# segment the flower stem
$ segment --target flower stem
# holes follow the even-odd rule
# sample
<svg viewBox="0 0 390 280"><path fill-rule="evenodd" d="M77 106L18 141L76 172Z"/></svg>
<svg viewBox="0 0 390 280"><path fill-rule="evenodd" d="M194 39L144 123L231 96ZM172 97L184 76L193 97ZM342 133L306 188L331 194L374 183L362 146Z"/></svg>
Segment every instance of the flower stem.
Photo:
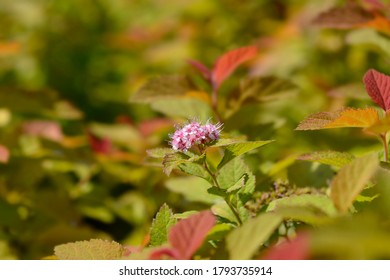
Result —
<svg viewBox="0 0 390 280"><path fill-rule="evenodd" d="M218 189L222 189L221 188L214 173L209 169L206 158L204 159L203 165L208 174L210 175L215 185ZM224 197L224 199L227 204L233 213L239 224L240 225L242 225L242 221L239 215L239 214L235 208L228 199L228 197Z"/></svg>
<svg viewBox="0 0 390 280"><path fill-rule="evenodd" d="M385 133L383 134L381 134L380 137L382 141L384 148L384 158L385 162L388 162L388 149L387 138L387 134Z"/></svg>

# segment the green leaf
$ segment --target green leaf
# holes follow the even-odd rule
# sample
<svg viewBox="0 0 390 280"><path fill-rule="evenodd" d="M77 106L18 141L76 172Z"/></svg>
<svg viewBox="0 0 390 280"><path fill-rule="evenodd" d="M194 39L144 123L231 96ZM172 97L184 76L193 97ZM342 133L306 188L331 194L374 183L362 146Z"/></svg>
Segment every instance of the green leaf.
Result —
<svg viewBox="0 0 390 280"><path fill-rule="evenodd" d="M146 151L146 152L149 157L156 158L164 158L167 154L171 154L175 152L173 149L167 148L154 148L156 149L151 149Z"/></svg>
<svg viewBox="0 0 390 280"><path fill-rule="evenodd" d="M238 222L234 214L226 203L225 201L221 201L218 203L214 204L211 208L212 212L216 215L228 221L238 224Z"/></svg>
<svg viewBox="0 0 390 280"><path fill-rule="evenodd" d="M226 241L226 245L228 250L230 254L230 259L237 260L239 259L244 260L251 259L254 255L259 249L268 239L281 223L282 219L280 216L273 213L266 213L258 216L245 222L241 227L235 229L227 235Z"/></svg>
<svg viewBox="0 0 390 280"><path fill-rule="evenodd" d="M183 195L185 199L189 201L200 202L211 205L221 200L220 196L212 195L207 190L212 186L206 180L196 177L191 177L193 176L187 177L183 177L173 178L166 181L165 186L171 191Z"/></svg>
<svg viewBox="0 0 390 280"><path fill-rule="evenodd" d="M241 187L237 194L242 203L245 204L250 198L255 188L255 177L248 167L240 157L236 157L225 165L220 169L217 176L217 180L219 184L221 189L229 190L228 189L234 190L240 183L242 183L243 177L245 185Z"/></svg>
<svg viewBox="0 0 390 280"><path fill-rule="evenodd" d="M55 247L54 251L56 256L61 260L112 260L121 258L125 249L119 244L115 242L97 239L93 239L88 241L80 241L72 243L63 244Z"/></svg>
<svg viewBox="0 0 390 280"><path fill-rule="evenodd" d="M333 151L319 151L321 152L316 152L304 154L297 158L300 160L304 160L307 161L316 162L337 167L342 167L347 164L351 162L355 157L349 153Z"/></svg>
<svg viewBox="0 0 390 280"><path fill-rule="evenodd" d="M246 104L250 104L267 102L275 100L279 100L283 98L287 98L295 95L297 90L297 86L285 79L273 76L269 76L265 77L263 76L261 77L251 77L243 80L240 84L240 90L235 93L230 97L228 101L230 106L229 111L229 115L233 114L239 110Z"/></svg>
<svg viewBox="0 0 390 280"><path fill-rule="evenodd" d="M269 140L267 141L241 141L225 145L219 145L224 147L225 149L225 154L218 167L220 168L234 158L253 150L260 147L270 143L274 141L273 140Z"/></svg>
<svg viewBox="0 0 390 280"><path fill-rule="evenodd" d="M370 155L359 158L356 159L349 164L342 168L332 181L330 189L331 191L331 197L337 209L342 213L346 213L351 206L353 202L359 194L365 187L369 182L370 179L379 166L379 161L376 154L370 154Z"/></svg>
<svg viewBox="0 0 390 280"><path fill-rule="evenodd" d="M178 167L179 169L187 174L196 176L204 179L211 183L214 181L212 179L208 172L206 172L204 168L199 164L191 162L184 162L186 163L181 163Z"/></svg>
<svg viewBox="0 0 390 280"><path fill-rule="evenodd" d="M187 152L187 154L185 153L176 152L171 154L166 154L163 159L163 171L169 176L173 169L178 168L180 164L195 162L200 161L205 155L203 154L199 156L197 155L192 155L191 153Z"/></svg>
<svg viewBox="0 0 390 280"><path fill-rule="evenodd" d="M233 186L229 187L226 191L227 193L231 193L235 192L239 190L245 186L246 182L248 179L248 175L246 174L244 174Z"/></svg>
<svg viewBox="0 0 390 280"><path fill-rule="evenodd" d="M226 190L221 189L217 187L214 186L208 189L207 190L208 193L222 197L225 197L227 193L226 194Z"/></svg>
<svg viewBox="0 0 390 280"><path fill-rule="evenodd" d="M334 206L332 201L329 197L325 195L307 194L301 194L303 195L298 195L277 199L272 201L267 208L267 212L272 211L277 211L281 207L314 207L325 214L329 216L333 216L337 214L337 211Z"/></svg>
<svg viewBox="0 0 390 280"><path fill-rule="evenodd" d="M171 97L183 96L188 92L194 90L189 80L186 76L178 75L173 75L171 76L163 76L155 77L147 81L137 92L133 94L130 100L134 102L150 103L156 100Z"/></svg>
<svg viewBox="0 0 390 280"><path fill-rule="evenodd" d="M377 194L373 196L368 196L358 195L355 200L358 202L370 202L377 198L378 196L379 198L379 194Z"/></svg>
<svg viewBox="0 0 390 280"><path fill-rule="evenodd" d="M154 247L157 246L161 245L167 242L168 230L169 232L170 227L174 224L176 219L175 219L172 211L167 204L164 203L161 207L156 215L155 219L153 220L150 232L150 245Z"/></svg>
<svg viewBox="0 0 390 280"><path fill-rule="evenodd" d="M286 219L291 219L304 222L308 224L319 225L326 223L332 220L331 217L337 216L337 211L334 206L332 200L328 196L322 195L305 194L301 195L294 196L277 199L271 202L267 208L267 212L274 212L282 216Z"/></svg>
<svg viewBox="0 0 390 280"><path fill-rule="evenodd" d="M390 41L387 37L382 35L376 31L371 29L357 29L359 30L354 30L349 33L347 37L347 43L351 44L352 45L364 44L371 45L382 51L384 55L390 56Z"/></svg>
<svg viewBox="0 0 390 280"><path fill-rule="evenodd" d="M165 115L171 117L181 117L187 119L193 119L195 118L203 122L205 122L210 119L213 115L211 108L207 103L197 98L193 98L189 96L189 97L172 98L161 100L152 101L151 105L152 109Z"/></svg>

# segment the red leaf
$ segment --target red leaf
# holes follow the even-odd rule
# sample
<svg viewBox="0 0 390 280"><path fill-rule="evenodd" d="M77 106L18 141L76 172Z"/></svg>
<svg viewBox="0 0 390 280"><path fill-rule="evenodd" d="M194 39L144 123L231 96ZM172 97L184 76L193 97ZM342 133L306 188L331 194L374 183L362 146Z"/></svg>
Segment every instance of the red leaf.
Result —
<svg viewBox="0 0 390 280"><path fill-rule="evenodd" d="M203 211L199 213L194 215L193 215L186 219L181 220L175 225L171 228L169 234L168 239L174 250L177 254L177 258L186 260L191 259L192 256L202 244L207 234L214 225L216 220L213 214L209 211Z"/></svg>
<svg viewBox="0 0 390 280"><path fill-rule="evenodd" d="M267 260L304 260L309 259L309 243L310 239L308 233L299 233L296 238L291 241L287 241L280 244L271 248L265 255L262 259Z"/></svg>
<svg viewBox="0 0 390 280"><path fill-rule="evenodd" d="M10 154L8 149L5 146L1 145L0 146L0 162L5 163L7 163L9 159Z"/></svg>
<svg viewBox="0 0 390 280"><path fill-rule="evenodd" d="M163 256L167 256L171 258L172 259L180 259L180 256L177 250L171 248L161 247L160 247L155 250L153 250L151 254L149 256L149 260L161 260Z"/></svg>
<svg viewBox="0 0 390 280"><path fill-rule="evenodd" d="M211 77L211 71L203 64L198 61L194 60L188 60L187 62L194 68L201 73L205 80L209 81Z"/></svg>
<svg viewBox="0 0 390 280"><path fill-rule="evenodd" d="M109 139L105 138L102 139L96 136L89 132L88 135L88 139L91 147L94 152L98 154L103 154L107 155L112 154L114 150L112 142Z"/></svg>
<svg viewBox="0 0 390 280"><path fill-rule="evenodd" d="M369 95L373 101L386 111L390 110L390 77L377 71L373 69L369 69L366 73L363 79L366 89Z"/></svg>
<svg viewBox="0 0 390 280"><path fill-rule="evenodd" d="M221 56L216 62L212 71L212 81L214 90L217 90L225 79L240 65L245 62L255 57L257 53L257 47L253 46L247 46L230 51Z"/></svg>

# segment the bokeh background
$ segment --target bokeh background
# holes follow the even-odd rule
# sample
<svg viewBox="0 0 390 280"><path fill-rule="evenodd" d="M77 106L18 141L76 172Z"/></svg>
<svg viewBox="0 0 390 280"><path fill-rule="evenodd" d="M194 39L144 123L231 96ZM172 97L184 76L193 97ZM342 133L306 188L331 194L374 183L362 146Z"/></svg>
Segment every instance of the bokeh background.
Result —
<svg viewBox="0 0 390 280"><path fill-rule="evenodd" d="M299 154L317 150L347 151L358 155L370 150L381 150L378 140L353 129L307 132L294 131L299 122L312 113L348 106L358 107L375 106L365 92L361 79L368 68L374 68L385 73L390 73L390 35L377 27L322 26L313 22L318 14L346 1L262 0L195 0L191 1L167 0L1 0L0 5L0 142L2 146L0 170L0 259L39 259L53 254L53 246L63 243L99 237L130 245L139 244L147 233L155 213L163 203L168 203L177 213L207 208L207 200L189 195L192 181L174 180L181 174L164 175L160 167L145 161L146 149L167 146L174 124L195 115L191 110L183 113L171 103L157 104L133 102L132 95L153 76L188 75L199 88L209 94L209 89L188 64L187 59L197 59L210 67L223 52L243 46L257 45L260 53L254 60L239 69L221 88L220 98L227 101L220 109L225 112L225 132L237 135L247 135L249 139L276 140L273 144L247 158L257 177L259 191L268 189L276 179L298 187L325 187L335 173L330 167L294 160ZM236 93L243 78L257 76L272 76L283 81L280 93L267 95L233 110L229 98Z"/></svg>

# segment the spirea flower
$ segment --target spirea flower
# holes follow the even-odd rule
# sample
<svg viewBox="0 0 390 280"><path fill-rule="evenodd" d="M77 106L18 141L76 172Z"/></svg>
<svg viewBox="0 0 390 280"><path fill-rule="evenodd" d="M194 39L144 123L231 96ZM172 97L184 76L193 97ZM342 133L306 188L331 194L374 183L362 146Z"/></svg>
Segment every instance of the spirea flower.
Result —
<svg viewBox="0 0 390 280"><path fill-rule="evenodd" d="M191 122L182 127L177 129L171 137L170 143L173 149L177 151L186 151L195 145L200 145L198 144L206 145L210 143L219 139L222 126L221 124L213 124L209 122L203 125L196 121L191 121Z"/></svg>

